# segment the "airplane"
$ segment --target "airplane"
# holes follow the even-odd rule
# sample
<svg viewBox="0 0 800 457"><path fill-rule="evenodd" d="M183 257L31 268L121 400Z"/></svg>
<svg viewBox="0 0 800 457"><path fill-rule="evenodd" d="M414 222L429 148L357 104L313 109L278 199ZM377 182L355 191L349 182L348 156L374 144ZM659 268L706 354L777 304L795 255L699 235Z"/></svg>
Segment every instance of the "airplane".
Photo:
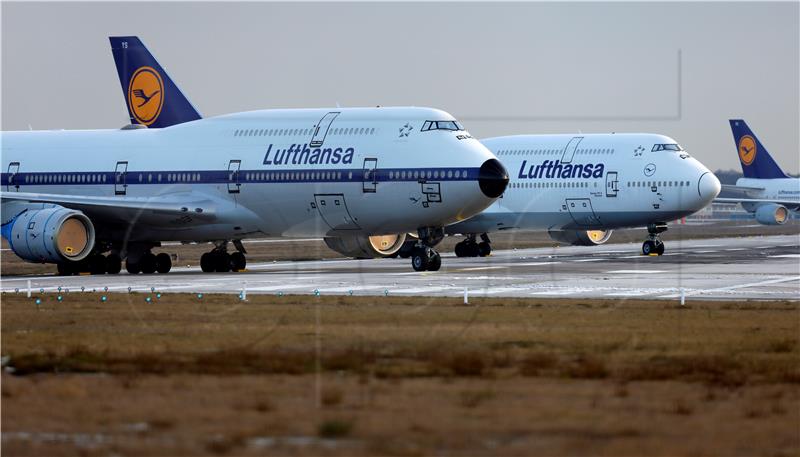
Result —
<svg viewBox="0 0 800 457"><path fill-rule="evenodd" d="M240 270L247 268L243 238L271 236L292 237L323 236L329 246L348 256L388 255L402 246L409 231L419 235L411 262L415 271L439 270L442 257L432 248L444 235L444 226L480 213L505 191L509 174L496 157L446 112L432 108L400 107L260 110L202 118L137 37L109 37L132 123L120 129L106 130L2 132L1 223L0 232L16 255L30 262L56 263L59 274L120 273L123 260L128 273L168 273L172 261L167 253L155 255L150 251L164 241L212 242L214 247L200 258L202 272Z"/></svg>
<svg viewBox="0 0 800 457"><path fill-rule="evenodd" d="M465 239L455 245L455 254L460 257L488 256L491 252L489 232L546 230L551 238L562 244L590 246L603 244L609 239L614 229L647 227L648 235L642 246L642 254L663 255L665 246L659 235L668 229L666 222L679 219L698 211L710 203L720 192L720 184L715 175L670 137L651 133L625 134L599 134L516 135L481 139L482 143L495 153L512 174L508 189L493 205L478 215L445 228L447 235L466 235Z"/></svg>
<svg viewBox="0 0 800 457"><path fill-rule="evenodd" d="M456 245L455 254L460 257L488 256L491 252L489 232L511 230L546 230L553 239L563 244L596 245L606 243L615 228L648 227L648 237L642 245L643 254L664 254L665 246L659 235L668 229L666 222L682 218L705 207L720 192L720 182L706 167L686 153L676 141L666 136L654 134L582 134L577 135L524 135L487 138L481 141L512 170L520 171L500 199L482 213L467 220L445 227L445 235L466 235L466 239ZM352 255L326 240L329 247L349 257L410 257L417 244L415 233L408 233L400 249L383 252L359 253ZM166 125L194 120L198 115L185 100L185 117L171 116ZM440 126L434 122L422 124L423 131ZM120 81L124 88L128 84L120 72Z"/></svg>
<svg viewBox="0 0 800 457"><path fill-rule="evenodd" d="M735 185L722 185L723 190L730 190L740 192L747 196L740 198L716 198L714 202L727 203L739 203L747 211L754 214L756 221L764 225L783 225L790 219L790 211L797 213L800 208L800 178L793 178L789 176L782 170L743 119L730 119L730 124L743 172L743 177L738 179Z"/></svg>

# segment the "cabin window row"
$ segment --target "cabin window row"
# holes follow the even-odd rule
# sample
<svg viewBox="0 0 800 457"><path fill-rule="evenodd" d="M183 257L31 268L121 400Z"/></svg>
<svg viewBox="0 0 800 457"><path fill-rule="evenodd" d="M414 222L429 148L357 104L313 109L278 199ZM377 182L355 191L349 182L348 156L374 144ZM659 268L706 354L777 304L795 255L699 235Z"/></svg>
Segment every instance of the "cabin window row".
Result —
<svg viewBox="0 0 800 457"><path fill-rule="evenodd" d="M234 137L267 136L286 136L311 135L314 129L240 129L234 131ZM376 128L369 128L357 127L355 128L333 128L328 131L328 135L375 135Z"/></svg>
<svg viewBox="0 0 800 457"><path fill-rule="evenodd" d="M442 179L446 178L451 179L453 178L458 179L467 177L467 170L447 170L449 171L441 170L433 170L421 171L417 170L415 171L389 171L389 179Z"/></svg>
<svg viewBox="0 0 800 457"><path fill-rule="evenodd" d="M511 183L510 186L512 188L588 188L588 182L519 182Z"/></svg>
<svg viewBox="0 0 800 457"><path fill-rule="evenodd" d="M690 186L690 181L638 181L636 182L628 182L626 187L654 187L652 186L661 187L686 187Z"/></svg>
<svg viewBox="0 0 800 457"><path fill-rule="evenodd" d="M75 175L53 174L36 174L34 175L25 175L24 180L25 184L40 184L63 183L103 183L107 182L107 176L104 174L83 174Z"/></svg>
<svg viewBox="0 0 800 457"><path fill-rule="evenodd" d="M270 172L248 173L245 174L245 180L250 181L297 181L320 180L342 180L343 172L320 172ZM352 172L348 172L348 179L352 179ZM233 179L232 174L230 179Z"/></svg>
<svg viewBox="0 0 800 457"><path fill-rule="evenodd" d="M563 154L564 150L562 149L538 149L532 150L530 149L520 150L514 149L516 150L502 150L498 151L497 155L509 156L528 155L552 155ZM575 154L582 155L590 155L613 154L616 150L612 148L589 148L585 149L577 149Z"/></svg>

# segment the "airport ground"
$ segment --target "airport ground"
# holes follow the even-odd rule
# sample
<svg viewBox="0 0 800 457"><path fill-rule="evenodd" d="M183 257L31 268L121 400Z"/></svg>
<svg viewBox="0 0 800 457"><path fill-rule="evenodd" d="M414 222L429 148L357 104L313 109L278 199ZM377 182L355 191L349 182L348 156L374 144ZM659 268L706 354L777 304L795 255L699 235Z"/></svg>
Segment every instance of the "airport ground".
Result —
<svg viewBox="0 0 800 457"><path fill-rule="evenodd" d="M782 226L762 226L751 220L741 221L691 221L686 224L670 223L669 230L662 236L667 245L667 250L674 243L684 240L723 237L785 235L800 235L800 220L793 220ZM269 239L245 241L245 246L248 252L247 259L250 264L283 260L298 261L343 258L341 255L329 249L321 239ZM518 232L495 233L491 235L493 250L553 247L558 245L544 231ZM0 259L0 275L5 276L56 274L55 265L38 264L25 262L16 257L10 250L7 243L3 238ZM173 266L185 266L198 267L200 256L211 248L210 243L185 245L170 244L154 249L154 253L165 252L178 255ZM646 229L627 229L615 231L608 243L641 243L647 236ZM449 254L453 252L455 243L461 241L462 237L447 237L437 248L442 253ZM637 247L631 254L639 252Z"/></svg>
<svg viewBox="0 0 800 457"><path fill-rule="evenodd" d="M694 301L682 308L674 300L476 299L466 306L457 298L252 295L244 303L229 295L164 294L148 303L145 294L108 294L106 303L96 294L70 293L60 303L54 294L44 294L39 305L22 294L3 294L2 454L7 455L429 455L655 455L793 456L800 454L800 307L797 301Z"/></svg>

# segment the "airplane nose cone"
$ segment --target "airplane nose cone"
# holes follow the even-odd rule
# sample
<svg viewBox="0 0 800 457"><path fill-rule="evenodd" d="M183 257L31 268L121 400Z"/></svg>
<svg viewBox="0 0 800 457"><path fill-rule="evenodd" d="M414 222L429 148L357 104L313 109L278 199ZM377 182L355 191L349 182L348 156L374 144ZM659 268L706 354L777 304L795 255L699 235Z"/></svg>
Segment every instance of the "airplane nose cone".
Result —
<svg viewBox="0 0 800 457"><path fill-rule="evenodd" d="M706 204L710 203L719 193L721 189L721 184L717 177L712 172L704 172L701 176L698 182L698 191L700 199Z"/></svg>
<svg viewBox="0 0 800 457"><path fill-rule="evenodd" d="M509 181L509 174L503 165L496 159L489 159L483 163L479 170L478 180L480 188L484 195L490 198L498 198L505 190Z"/></svg>

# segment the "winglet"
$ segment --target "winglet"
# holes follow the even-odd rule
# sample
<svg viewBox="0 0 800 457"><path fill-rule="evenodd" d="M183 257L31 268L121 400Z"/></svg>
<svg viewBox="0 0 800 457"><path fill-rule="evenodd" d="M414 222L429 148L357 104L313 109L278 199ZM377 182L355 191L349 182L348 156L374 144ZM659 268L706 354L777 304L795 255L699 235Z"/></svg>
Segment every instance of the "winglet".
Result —
<svg viewBox="0 0 800 457"><path fill-rule="evenodd" d="M784 178L788 177L771 156L752 131L742 119L729 119L744 177L749 178L767 179Z"/></svg>
<svg viewBox="0 0 800 457"><path fill-rule="evenodd" d="M175 84L140 40L134 36L125 37L109 37L112 51L130 118L132 123L145 125L151 128L160 128L200 119L200 114Z"/></svg>

